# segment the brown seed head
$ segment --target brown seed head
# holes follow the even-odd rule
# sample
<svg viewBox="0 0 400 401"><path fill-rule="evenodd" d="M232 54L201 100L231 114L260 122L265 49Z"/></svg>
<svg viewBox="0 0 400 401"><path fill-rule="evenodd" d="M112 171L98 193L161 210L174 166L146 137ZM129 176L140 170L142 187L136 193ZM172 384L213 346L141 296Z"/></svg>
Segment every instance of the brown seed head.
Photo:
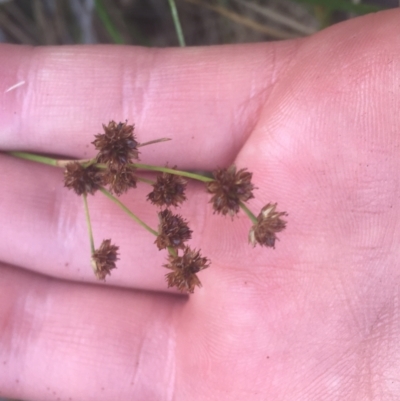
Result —
<svg viewBox="0 0 400 401"><path fill-rule="evenodd" d="M159 234L155 242L159 250L164 249L168 247L179 248L184 248L184 242L191 239L192 230L189 229L187 221L183 219L180 215L174 215L170 210L166 209L158 213L159 219L159 228L158 230Z"/></svg>
<svg viewBox="0 0 400 401"><path fill-rule="evenodd" d="M135 174L136 168L132 166L126 165L117 169L107 168L104 172L104 183L109 186L110 192L114 193L118 196L126 192L130 188L136 188L137 178Z"/></svg>
<svg viewBox="0 0 400 401"><path fill-rule="evenodd" d="M248 172L247 169L242 169L236 172L236 166L234 165L226 169L216 169L213 173L215 180L206 184L208 192L214 194L210 201L213 205L214 213L220 213L224 215L228 214L233 216L239 212L240 202L245 202L254 197L251 190L255 189L254 185L251 183L252 173Z"/></svg>
<svg viewBox="0 0 400 401"><path fill-rule="evenodd" d="M103 177L102 172L92 165L85 168L80 163L76 162L72 162L67 164L64 172L64 184L66 188L73 189L78 195L82 195L84 193L93 195L103 184Z"/></svg>
<svg viewBox="0 0 400 401"><path fill-rule="evenodd" d="M178 256L168 255L169 263L163 266L173 271L165 275L168 283L168 287L177 287L182 292L193 293L195 286L201 287L201 283L196 274L200 271L209 267L209 260L205 257L201 257L199 251L193 250L185 246L183 256Z"/></svg>
<svg viewBox="0 0 400 401"><path fill-rule="evenodd" d="M267 205L263 207L257 219L257 223L251 228L249 235L249 242L255 247L257 243L262 246L275 247L276 233L280 232L284 230L286 226L286 221L281 219L282 216L287 216L287 212L276 212L276 208L277 204L268 203Z"/></svg>
<svg viewBox="0 0 400 401"><path fill-rule="evenodd" d="M162 173L157 175L157 180L153 187L153 191L147 195L147 199L153 204L159 206L163 206L170 207L171 205L176 207L181 203L186 200L185 191L187 183L181 176L173 174L167 173Z"/></svg>
<svg viewBox="0 0 400 401"><path fill-rule="evenodd" d="M92 143L99 152L97 156L97 161L100 163L106 163L111 168L117 169L121 166L132 162L132 159L138 159L139 152L137 148L138 144L133 134L134 126L121 122L117 124L115 121L111 121L107 126L103 125L104 134L95 135L95 139Z"/></svg>
<svg viewBox="0 0 400 401"><path fill-rule="evenodd" d="M116 268L116 264L115 264L118 259L118 252L119 247L111 244L111 239L103 240L103 241L99 249L95 250L92 256L92 264L96 277L100 280L105 280L106 276L111 274L112 269Z"/></svg>

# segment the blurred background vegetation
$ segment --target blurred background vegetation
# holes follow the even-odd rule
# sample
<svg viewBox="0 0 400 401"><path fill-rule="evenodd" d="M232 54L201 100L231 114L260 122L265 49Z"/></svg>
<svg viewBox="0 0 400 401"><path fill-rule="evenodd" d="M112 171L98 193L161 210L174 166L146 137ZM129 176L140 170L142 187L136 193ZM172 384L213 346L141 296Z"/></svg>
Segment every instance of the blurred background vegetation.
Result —
<svg viewBox="0 0 400 401"><path fill-rule="evenodd" d="M7 43L33 45L49 45L111 43L156 47L179 46L170 6L170 2L175 2L186 43L190 46L252 42L287 39L309 35L332 24L364 14L398 6L400 0L212 0L15 0L0 0L0 42Z"/></svg>
<svg viewBox="0 0 400 401"><path fill-rule="evenodd" d="M0 42L36 45L85 44L98 43L114 43L161 47L170 46L177 46L178 42L168 0L0 0ZM327 26L358 15L377 11L381 9L399 6L399 0L211 0L175 0L176 5L187 45L204 45L249 42L284 39L308 35Z"/></svg>

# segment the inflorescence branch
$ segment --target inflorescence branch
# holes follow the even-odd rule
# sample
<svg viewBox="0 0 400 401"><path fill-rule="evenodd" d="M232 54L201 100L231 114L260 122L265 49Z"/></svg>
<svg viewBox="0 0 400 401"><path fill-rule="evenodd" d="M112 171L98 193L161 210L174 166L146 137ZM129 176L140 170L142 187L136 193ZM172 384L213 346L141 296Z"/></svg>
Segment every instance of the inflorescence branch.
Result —
<svg viewBox="0 0 400 401"><path fill-rule="evenodd" d="M189 226L189 222L181 215L173 213L170 209L178 207L187 200L186 193L187 179L197 180L204 183L206 191L212 195L210 200L214 213L235 217L241 208L252 222L248 240L254 246L258 245L275 248L276 234L284 230L287 222L283 218L288 213L276 211L277 203L269 203L263 207L257 218L245 203L254 197L253 192L256 188L252 183L252 173L245 168L239 169L234 165L213 171L211 176L184 171L172 168L139 163L139 148L168 140L170 138L162 138L140 144L134 134L134 126L127 123L110 121L108 125L103 125L103 133L95 135L95 139L92 143L97 151L96 157L92 159L76 160L60 160L24 152L9 152L12 156L58 167L64 168L64 186L83 197L91 249L91 263L96 277L103 281L116 267L119 247L111 243L111 239L104 239L99 248L95 248L89 214L89 210L87 198L88 194L93 195L98 191L115 203L137 223L156 237L155 244L159 250L167 250L167 263L163 266L171 271L165 275L168 287L175 287L182 292L193 293L196 286L202 287L197 274L210 266L210 260L200 255L200 250L190 248L187 243L192 237L193 232ZM120 201L119 196L136 187L138 181L152 185L152 190L147 196L147 201L159 208L158 215L159 224L157 230L150 227ZM154 181L140 176L140 171L149 171L158 173Z"/></svg>

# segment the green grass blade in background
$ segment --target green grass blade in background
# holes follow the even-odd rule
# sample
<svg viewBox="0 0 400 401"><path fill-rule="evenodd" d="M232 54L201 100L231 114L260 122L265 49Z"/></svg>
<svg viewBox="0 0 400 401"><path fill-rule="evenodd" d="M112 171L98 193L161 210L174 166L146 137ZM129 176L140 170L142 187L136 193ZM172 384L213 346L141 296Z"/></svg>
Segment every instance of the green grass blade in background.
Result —
<svg viewBox="0 0 400 401"><path fill-rule="evenodd" d="M98 15L100 19L104 25L108 33L116 44L124 44L124 41L120 33L111 20L104 5L102 0L95 0L95 8Z"/></svg>
<svg viewBox="0 0 400 401"><path fill-rule="evenodd" d="M379 11L383 9L382 7L372 5L364 4L355 4L348 0L293 0L298 3L311 5L314 6L321 6L331 11L340 11L349 12L357 14L365 14Z"/></svg>
<svg viewBox="0 0 400 401"><path fill-rule="evenodd" d="M170 7L172 16L174 22L176 33L178 38L179 44L181 47L185 47L185 41L177 10L176 5L174 0L168 0L169 2Z"/></svg>

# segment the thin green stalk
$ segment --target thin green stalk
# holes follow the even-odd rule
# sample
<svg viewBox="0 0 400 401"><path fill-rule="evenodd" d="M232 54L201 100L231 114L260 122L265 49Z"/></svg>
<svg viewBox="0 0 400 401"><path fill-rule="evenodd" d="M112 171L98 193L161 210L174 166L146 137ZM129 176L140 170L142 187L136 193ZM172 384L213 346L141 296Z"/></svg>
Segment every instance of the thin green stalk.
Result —
<svg viewBox="0 0 400 401"><path fill-rule="evenodd" d="M84 165L86 167L93 163L94 159L70 160L64 160L51 158L37 155L26 152L8 152L8 154L20 158L37 162L44 164L65 168L66 164L73 162L77 162ZM165 167L143 164L139 163L135 163L133 166L143 170L163 172L178 175L196 180L203 182L210 182L214 180L213 178L202 175L181 170L173 169ZM102 163L96 163L95 166L101 169L105 169L106 165ZM147 179L143 179L144 182Z"/></svg>
<svg viewBox="0 0 400 401"><path fill-rule="evenodd" d="M141 226L151 233L156 236L158 236L158 232L154 230L145 223L132 212L121 202L108 191L104 188L100 188L100 191L107 197L115 203L126 213Z"/></svg>
<svg viewBox="0 0 400 401"><path fill-rule="evenodd" d="M25 152L8 152L8 154L18 158L38 162L44 164L53 166L57 166L57 161L56 159L38 155Z"/></svg>
<svg viewBox="0 0 400 401"><path fill-rule="evenodd" d="M158 143L169 141L172 139L170 138L158 138L160 139L152 140L147 142L141 143L136 146L140 147L146 146L148 145Z"/></svg>
<svg viewBox="0 0 400 401"><path fill-rule="evenodd" d="M165 167L156 166L138 163L135 163L134 166L140 169L152 171L155 171L167 173L178 175L189 178L204 182L209 182L214 181L214 179L203 175L188 172L180 170L173 169Z"/></svg>
<svg viewBox="0 0 400 401"><path fill-rule="evenodd" d="M178 255L177 251L173 247L169 246L167 248L169 254L173 256L173 257L177 257Z"/></svg>
<svg viewBox="0 0 400 401"><path fill-rule="evenodd" d="M253 223L254 224L256 224L258 221L256 217L246 205L242 202L240 202L240 206L241 208L247 215Z"/></svg>
<svg viewBox="0 0 400 401"><path fill-rule="evenodd" d="M104 5L102 0L95 0L95 8L98 15L100 19L104 25L107 31L115 43L120 44L124 44L124 40L120 34L110 18Z"/></svg>
<svg viewBox="0 0 400 401"><path fill-rule="evenodd" d="M168 0L169 2L170 7L172 16L174 22L175 28L179 43L180 47L185 47L185 41L177 10L176 5L174 0Z"/></svg>
<svg viewBox="0 0 400 401"><path fill-rule="evenodd" d="M148 184L153 185L156 183L154 182L156 181L152 180L142 177L136 176L137 180L141 182L147 183Z"/></svg>
<svg viewBox="0 0 400 401"><path fill-rule="evenodd" d="M83 193L83 197L85 209L85 213L87 225L89 236L90 241L91 255L93 255L95 251L95 247L94 242L92 229L89 211L87 199L87 194L85 193Z"/></svg>

